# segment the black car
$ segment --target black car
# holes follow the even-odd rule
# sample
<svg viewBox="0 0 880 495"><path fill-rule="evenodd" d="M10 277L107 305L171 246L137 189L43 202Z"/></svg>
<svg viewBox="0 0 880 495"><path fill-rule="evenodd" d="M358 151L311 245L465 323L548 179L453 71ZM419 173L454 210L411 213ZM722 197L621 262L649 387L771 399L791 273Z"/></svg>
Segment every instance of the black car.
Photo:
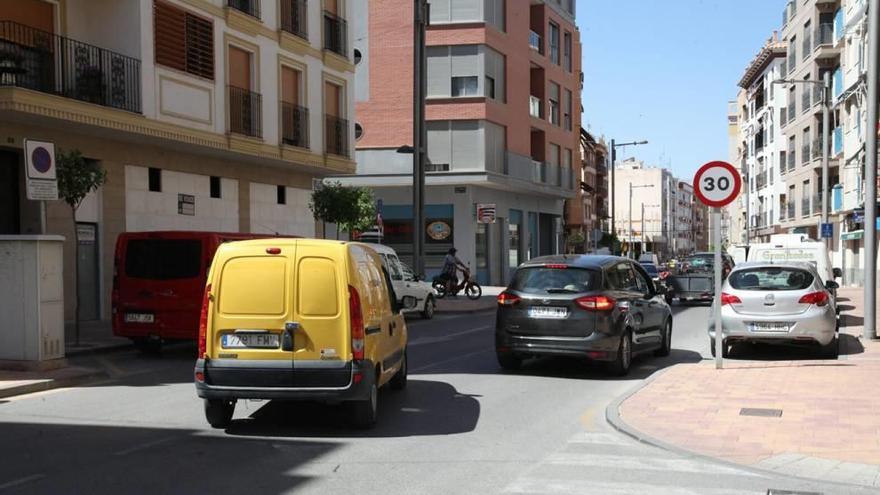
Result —
<svg viewBox="0 0 880 495"><path fill-rule="evenodd" d="M576 255L538 257L519 266L506 290L499 295L496 322L496 352L499 363L505 370L517 369L525 358L540 356L572 356L607 362L611 372L620 375L628 374L633 354L653 351L656 356L667 356L671 349L672 314L663 294L640 265L628 259L614 256Z"/></svg>

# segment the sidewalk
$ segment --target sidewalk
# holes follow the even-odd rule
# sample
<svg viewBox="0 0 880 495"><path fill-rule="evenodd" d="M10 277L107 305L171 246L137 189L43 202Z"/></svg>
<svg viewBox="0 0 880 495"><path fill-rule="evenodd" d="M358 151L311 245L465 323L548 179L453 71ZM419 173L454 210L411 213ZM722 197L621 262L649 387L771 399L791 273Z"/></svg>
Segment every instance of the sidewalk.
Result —
<svg viewBox="0 0 880 495"><path fill-rule="evenodd" d="M132 344L130 339L114 336L112 331L111 322L107 320L103 321L88 321L80 323L80 334L79 345L76 345L75 326L70 323L65 325L65 330L66 342L65 349L66 357L89 353L98 352L124 347L131 346Z"/></svg>
<svg viewBox="0 0 880 495"><path fill-rule="evenodd" d="M877 382L880 377L880 342L862 340L862 291L858 289L839 289L841 310L841 357L837 360L759 361L725 360L725 370L715 370L714 361L676 365L657 375L642 388L608 408L607 416L615 426L644 441L675 450L684 450L735 463L795 476L880 487L880 397Z"/></svg>
<svg viewBox="0 0 880 495"><path fill-rule="evenodd" d="M496 308L497 303L496 298L498 294L503 291L506 287L484 286L482 289L482 297L477 300L470 300L464 294L460 294L456 297L447 297L436 300L436 307L438 314L472 313L491 310Z"/></svg>

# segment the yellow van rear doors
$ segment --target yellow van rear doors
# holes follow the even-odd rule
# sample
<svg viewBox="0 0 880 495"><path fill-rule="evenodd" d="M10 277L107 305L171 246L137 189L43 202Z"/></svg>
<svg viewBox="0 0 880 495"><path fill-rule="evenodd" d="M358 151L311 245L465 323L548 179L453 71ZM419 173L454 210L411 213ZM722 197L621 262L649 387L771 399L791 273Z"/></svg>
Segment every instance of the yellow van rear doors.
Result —
<svg viewBox="0 0 880 495"><path fill-rule="evenodd" d="M298 242L296 266L294 280L295 321L298 327L294 340L294 360L350 360L350 336L346 310L348 303L348 288L346 278L346 269L345 248L341 244L330 249L326 244L317 244L304 240Z"/></svg>

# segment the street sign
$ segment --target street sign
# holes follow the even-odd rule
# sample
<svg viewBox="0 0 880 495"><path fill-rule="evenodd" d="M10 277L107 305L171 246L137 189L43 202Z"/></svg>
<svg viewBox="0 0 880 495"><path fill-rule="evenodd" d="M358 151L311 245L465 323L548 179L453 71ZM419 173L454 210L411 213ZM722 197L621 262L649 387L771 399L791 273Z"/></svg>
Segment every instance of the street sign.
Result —
<svg viewBox="0 0 880 495"><path fill-rule="evenodd" d="M489 204L477 204L477 219L478 223L490 224L495 223L496 217L496 204L493 203Z"/></svg>
<svg viewBox="0 0 880 495"><path fill-rule="evenodd" d="M822 224L821 225L821 237L824 238L833 238L833 224L831 223L824 223Z"/></svg>
<svg viewBox="0 0 880 495"><path fill-rule="evenodd" d="M54 143L44 142L24 139L27 192L27 200L58 200L58 193Z"/></svg>
<svg viewBox="0 0 880 495"><path fill-rule="evenodd" d="M703 165L696 173L693 184L695 194L700 201L710 207L721 208L733 202L741 192L742 182L739 172L730 164L722 161L714 161Z"/></svg>

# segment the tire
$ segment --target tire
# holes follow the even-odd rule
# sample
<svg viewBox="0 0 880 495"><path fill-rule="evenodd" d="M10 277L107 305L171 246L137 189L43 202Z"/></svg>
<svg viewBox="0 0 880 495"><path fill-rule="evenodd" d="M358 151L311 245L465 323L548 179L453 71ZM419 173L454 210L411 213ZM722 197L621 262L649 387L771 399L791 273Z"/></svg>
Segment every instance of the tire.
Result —
<svg viewBox="0 0 880 495"><path fill-rule="evenodd" d="M824 359L833 360L837 360L839 356L839 340L836 335L827 345L821 347L821 354Z"/></svg>
<svg viewBox="0 0 880 495"><path fill-rule="evenodd" d="M356 427L364 429L372 428L376 424L378 416L378 388L375 382L371 385L368 399L351 402L352 421Z"/></svg>
<svg viewBox="0 0 880 495"><path fill-rule="evenodd" d="M407 385L408 373L408 365L407 354L405 350L401 367L395 374L390 381L389 385L392 390L401 390L405 389Z"/></svg>
<svg viewBox="0 0 880 495"><path fill-rule="evenodd" d="M496 351L497 360L502 369L506 371L515 371L520 369L522 364L522 360L511 353L500 353Z"/></svg>
<svg viewBox="0 0 880 495"><path fill-rule="evenodd" d="M158 339L136 338L132 340L136 349L143 354L150 355L156 355L161 353L162 347L162 341Z"/></svg>
<svg viewBox="0 0 880 495"><path fill-rule="evenodd" d="M722 342L722 357L727 359L730 355L730 352L728 344L726 342ZM709 345L712 358L716 357L715 339L710 338L710 342Z"/></svg>
<svg viewBox="0 0 880 495"><path fill-rule="evenodd" d="M671 320L667 320L667 321L664 327L661 342L661 347L654 351L654 357L665 357L670 355L671 351L672 324Z"/></svg>
<svg viewBox="0 0 880 495"><path fill-rule="evenodd" d="M673 304L673 296L670 294L666 294L665 296L665 300L668 305L672 306Z"/></svg>
<svg viewBox="0 0 880 495"><path fill-rule="evenodd" d="M437 299L443 299L446 295L446 288L445 284L438 282L433 282L432 286L435 292Z"/></svg>
<svg viewBox="0 0 880 495"><path fill-rule="evenodd" d="M632 339L631 332L627 329L621 339L618 348L617 354L614 361L608 363L608 368L610 373L615 376L625 376L629 373L632 362Z"/></svg>
<svg viewBox="0 0 880 495"><path fill-rule="evenodd" d="M421 313L422 318L429 320L433 318L436 308L436 304L433 296L428 296L425 303L424 307Z"/></svg>
<svg viewBox="0 0 880 495"><path fill-rule="evenodd" d="M472 300L478 300L482 295L482 290L480 286L475 283L471 283L466 286L465 291L467 297Z"/></svg>
<svg viewBox="0 0 880 495"><path fill-rule="evenodd" d="M205 399L204 402L205 415L208 422L213 428L224 429L230 426L235 407L235 401L220 399Z"/></svg>

